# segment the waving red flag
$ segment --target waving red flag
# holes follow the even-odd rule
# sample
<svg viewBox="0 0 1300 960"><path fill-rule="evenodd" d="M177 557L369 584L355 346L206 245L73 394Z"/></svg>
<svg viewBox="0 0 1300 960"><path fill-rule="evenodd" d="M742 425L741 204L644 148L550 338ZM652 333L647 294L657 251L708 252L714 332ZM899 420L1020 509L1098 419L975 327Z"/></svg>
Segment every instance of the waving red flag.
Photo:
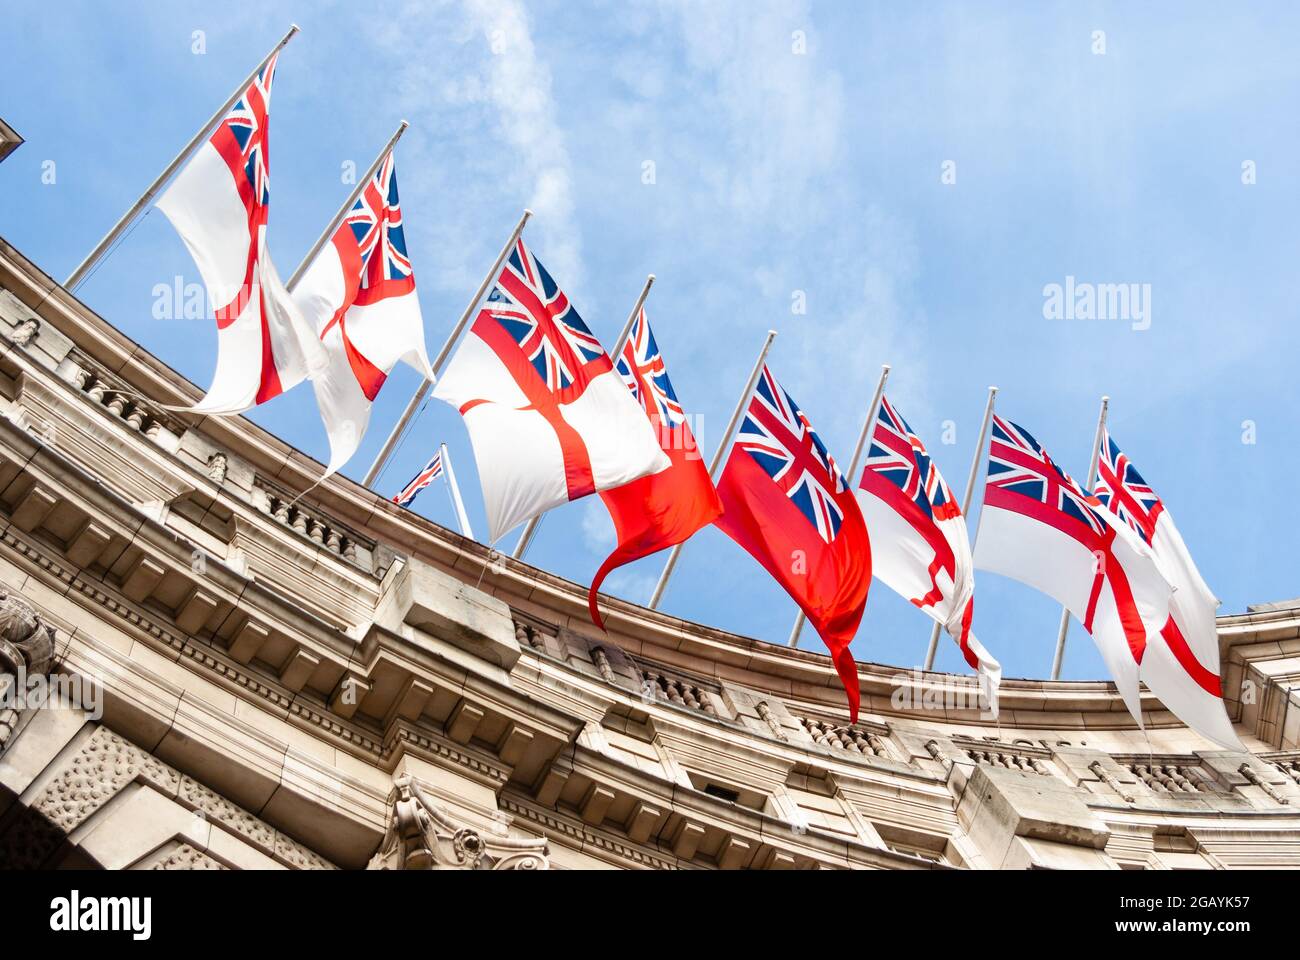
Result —
<svg viewBox="0 0 1300 960"><path fill-rule="evenodd" d="M599 568L589 590L589 609L594 624L605 629L597 604L597 591L608 573L617 567L682 542L718 517L723 509L673 388L643 308L638 314L616 368L647 415L671 464L670 468L600 494L615 524L618 546Z"/></svg>
<svg viewBox="0 0 1300 960"><path fill-rule="evenodd" d="M715 524L756 559L794 599L828 647L848 697L852 723L857 721L859 702L858 672L849 648L863 615L872 573L867 528L855 496L805 415L765 365L717 488L725 511Z"/></svg>

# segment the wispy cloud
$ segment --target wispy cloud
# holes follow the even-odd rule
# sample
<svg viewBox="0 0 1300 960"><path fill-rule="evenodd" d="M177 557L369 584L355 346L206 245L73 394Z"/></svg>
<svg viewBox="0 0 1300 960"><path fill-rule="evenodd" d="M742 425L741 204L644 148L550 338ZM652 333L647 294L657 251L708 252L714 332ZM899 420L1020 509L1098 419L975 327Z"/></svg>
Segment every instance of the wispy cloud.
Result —
<svg viewBox="0 0 1300 960"><path fill-rule="evenodd" d="M503 237L484 229L483 210L512 193L535 212L528 233L536 239L549 269L570 289L583 284L582 234L576 218L571 161L552 93L551 69L536 47L526 5L520 0L445 0L432 6L410 3L395 20L370 28L375 40L399 62L393 96L412 121L412 130L402 145L403 155L420 166L421 206L435 210L437 215L412 221L425 259L437 266L436 285L453 290L472 288ZM451 38L452 46L443 45L444 56L411 58L411 37L423 31Z"/></svg>
<svg viewBox="0 0 1300 960"><path fill-rule="evenodd" d="M805 203L804 190L809 181L834 169L841 154L840 125L843 109L843 85L839 73L817 58L810 2L775 4L744 1L699 3L688 0L661 0L661 5L679 23L689 65L695 75L705 80L699 93L727 122L712 134L728 140L728 152L743 161L720 169L732 206L740 215L762 215L775 205L793 213Z"/></svg>
<svg viewBox="0 0 1300 960"><path fill-rule="evenodd" d="M681 0L660 0L660 6L679 26L691 70L687 82L698 106L692 111L700 128L681 133L694 147L722 136L731 162L724 167L701 162L700 192L725 195L733 223L749 230L756 255L740 278L774 307L767 322L783 334L773 355L774 366L824 433L842 440L856 435L881 363L909 364L894 392L907 399L916 419L929 412L924 368L926 315L918 305L921 262L911 224L878 198L865 203L848 165L844 135L846 102L840 61L823 48L810 2L775 4L740 0L699 4Z"/></svg>
<svg viewBox="0 0 1300 960"><path fill-rule="evenodd" d="M550 68L537 54L524 4L518 0L467 0L465 6L472 23L482 32L491 54L485 65L485 81L482 92L497 114L497 133L505 143L518 152L518 176L530 180L530 205L538 219L538 232L545 238L547 257L553 271L572 287L582 285L581 241L575 219L570 163L563 133L556 116Z"/></svg>
<svg viewBox="0 0 1300 960"><path fill-rule="evenodd" d="M598 497L588 498L582 517L581 528L585 545L594 554L602 557L608 553L615 543L615 532L607 509Z"/></svg>

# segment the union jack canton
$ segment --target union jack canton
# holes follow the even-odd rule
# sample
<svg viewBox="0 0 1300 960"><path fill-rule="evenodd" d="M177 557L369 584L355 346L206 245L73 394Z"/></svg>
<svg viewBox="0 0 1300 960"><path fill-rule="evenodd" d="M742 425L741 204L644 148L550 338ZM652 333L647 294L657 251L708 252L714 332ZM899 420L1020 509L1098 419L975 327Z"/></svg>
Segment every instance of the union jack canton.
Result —
<svg viewBox="0 0 1300 960"><path fill-rule="evenodd" d="M1144 480L1127 456L1122 452L1106 430L1103 434L1099 452L1099 469L1095 492L1098 501L1124 522L1150 547L1155 533L1157 521L1164 507L1160 498Z"/></svg>
<svg viewBox="0 0 1300 960"><path fill-rule="evenodd" d="M1097 500L1089 494L1057 464L1029 432L1016 424L995 415L993 421L988 478L989 485L1036 501L1084 524L1100 537L1105 537L1109 526L1096 509Z"/></svg>
<svg viewBox="0 0 1300 960"><path fill-rule="evenodd" d="M882 397L877 420L865 466L897 486L928 519L940 521L960 515L960 509L923 443L887 398Z"/></svg>
<svg viewBox="0 0 1300 960"><path fill-rule="evenodd" d="M670 426L677 426L685 422L685 414L669 379L664 361L642 307L638 314L627 343L616 364L617 371L637 401L650 417Z"/></svg>
<svg viewBox="0 0 1300 960"><path fill-rule="evenodd" d="M363 305L393 293L404 293L413 288L412 267L407 252L393 154L390 152L379 170L358 199L344 221L344 225L350 229L361 257L360 287L355 302ZM401 286L400 290L390 289L393 282Z"/></svg>
<svg viewBox="0 0 1300 960"><path fill-rule="evenodd" d="M847 483L825 446L794 399L783 389L765 364L735 443L755 460L800 510L826 543L834 542L843 521L843 511L834 497L847 491Z"/></svg>
<svg viewBox="0 0 1300 960"><path fill-rule="evenodd" d="M420 492L432 483L432 481L441 475L443 471L440 449L392 500L400 506L409 508Z"/></svg>
<svg viewBox="0 0 1300 960"><path fill-rule="evenodd" d="M604 350L548 272L520 239L516 244L485 303L485 309L495 318L518 345L550 392L558 393L583 380L583 365L605 357Z"/></svg>

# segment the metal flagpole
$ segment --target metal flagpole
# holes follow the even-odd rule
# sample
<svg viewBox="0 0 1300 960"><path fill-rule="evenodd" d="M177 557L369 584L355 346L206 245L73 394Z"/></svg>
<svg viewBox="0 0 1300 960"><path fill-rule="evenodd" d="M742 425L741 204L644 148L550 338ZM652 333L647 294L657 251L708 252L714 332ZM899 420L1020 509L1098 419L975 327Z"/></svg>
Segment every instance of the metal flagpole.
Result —
<svg viewBox="0 0 1300 960"><path fill-rule="evenodd" d="M616 365L629 337L633 325L644 304L651 287L655 281L655 274L649 274L641 292L609 356ZM543 516L539 514L528 521L512 554L515 559L522 559L534 536Z"/></svg>
<svg viewBox="0 0 1300 960"><path fill-rule="evenodd" d="M881 375L865 420L854 450L846 479L852 489L865 445L873 424L877 418L878 410L891 367L883 363ZM801 608L796 617L788 642L789 647L797 647L800 636L806 617Z"/></svg>
<svg viewBox="0 0 1300 960"><path fill-rule="evenodd" d="M440 454L445 480L449 490L462 535L470 539L474 539L474 535L465 509L446 443L441 443L440 448Z"/></svg>
<svg viewBox="0 0 1300 960"><path fill-rule="evenodd" d="M1098 421L1093 443L1087 480L1085 486L1090 492L1096 480L1099 458L1099 447L1107 416L1109 396L1102 396ZM1051 675L1051 680L1058 680L1060 673L1069 626L1070 616L1069 610L1063 607Z"/></svg>
<svg viewBox="0 0 1300 960"><path fill-rule="evenodd" d="M709 477L716 482L717 470L730 445L733 432L754 391L767 354L774 339L777 334L775 330L769 330L744 390L732 415L709 467ZM652 609L657 608L681 552L684 543L679 543L672 548L648 605Z"/></svg>
<svg viewBox="0 0 1300 960"><path fill-rule="evenodd" d="M403 119L387 144L374 160L329 224L320 235L288 280L285 288L292 292L323 247L329 242L350 211L408 127L408 122Z"/></svg>
<svg viewBox="0 0 1300 960"><path fill-rule="evenodd" d="M494 282L503 263L510 253L532 213L530 209L525 209L508 242L504 245L493 264L441 349L430 365L435 375L439 373L490 285ZM414 415L430 386L429 380L423 380L415 392L364 478L363 485L369 487L373 484L389 458L406 427Z"/></svg>
<svg viewBox="0 0 1300 960"><path fill-rule="evenodd" d="M961 507L963 522L968 522L969 511L980 466L984 457L984 451L990 429L996 395L998 391L997 386L989 386L988 397L976 449L973 455ZM942 625L936 620L933 625L925 659L924 670L928 671L932 669L937 651L938 641ZM974 541L971 545L973 554Z"/></svg>
<svg viewBox="0 0 1300 960"><path fill-rule="evenodd" d="M153 182L135 203L108 232L64 282L63 286L70 291L74 290L94 268L114 243L148 205L154 197L201 143L210 135L211 131L245 91L275 54L279 52L300 29L294 23L285 35L248 75Z"/></svg>

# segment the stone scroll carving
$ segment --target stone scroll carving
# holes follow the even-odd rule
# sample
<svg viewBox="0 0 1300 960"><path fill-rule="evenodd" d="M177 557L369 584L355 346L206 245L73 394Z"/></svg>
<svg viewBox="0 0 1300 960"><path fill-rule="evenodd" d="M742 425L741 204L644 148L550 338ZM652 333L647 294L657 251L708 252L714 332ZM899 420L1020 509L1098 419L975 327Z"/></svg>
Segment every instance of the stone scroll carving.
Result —
<svg viewBox="0 0 1300 960"><path fill-rule="evenodd" d="M15 344L25 347L31 344L35 339L40 330L40 321L34 317L30 317L19 322L13 331L11 338Z"/></svg>
<svg viewBox="0 0 1300 960"><path fill-rule="evenodd" d="M392 818L383 842L369 865L370 869L449 870L549 870L549 847L544 839L521 839L484 833L455 822L448 813L431 800L410 776L401 776L395 782Z"/></svg>
<svg viewBox="0 0 1300 960"><path fill-rule="evenodd" d="M52 629L44 623L32 607L17 594L0 589L0 753L4 750L18 722L18 711L8 706L10 690L16 682L20 671L30 674L45 673L54 657L54 637Z"/></svg>

